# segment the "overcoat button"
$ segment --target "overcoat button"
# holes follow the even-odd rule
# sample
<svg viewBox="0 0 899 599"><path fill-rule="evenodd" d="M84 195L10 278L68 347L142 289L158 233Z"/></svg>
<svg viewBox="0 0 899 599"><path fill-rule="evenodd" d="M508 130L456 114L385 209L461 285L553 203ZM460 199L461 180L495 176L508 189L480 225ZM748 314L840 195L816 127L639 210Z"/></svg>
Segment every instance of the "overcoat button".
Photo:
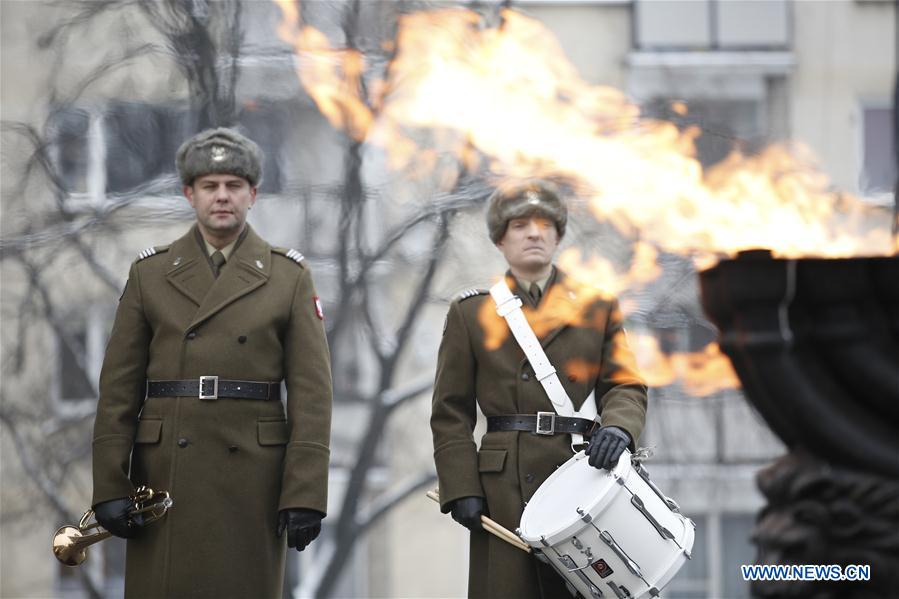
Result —
<svg viewBox="0 0 899 599"><path fill-rule="evenodd" d="M521 378L524 381L528 381L530 377L529 377L528 373L524 372L526 373L522 373Z"/></svg>
<svg viewBox="0 0 899 599"><path fill-rule="evenodd" d="M574 375L570 375L569 374L568 379L571 382L575 382L577 381L577 377Z"/></svg>
<svg viewBox="0 0 899 599"><path fill-rule="evenodd" d="M233 453L239 450L238 446L234 445L232 445L228 447L229 452Z"/></svg>
<svg viewBox="0 0 899 599"><path fill-rule="evenodd" d="M189 442L190 441L186 438L180 438L177 442L178 446L182 448L184 448L188 446Z"/></svg>
<svg viewBox="0 0 899 599"><path fill-rule="evenodd" d="M247 337L243 335L240 335L237 340L241 344L243 344L247 341Z"/></svg>
<svg viewBox="0 0 899 599"><path fill-rule="evenodd" d="M187 334L187 339L192 340L195 338L196 338L197 334L195 331L192 331Z"/></svg>
<svg viewBox="0 0 899 599"><path fill-rule="evenodd" d="M525 476L525 480L527 483L531 483L533 482L535 477L534 476L533 474L528 474Z"/></svg>

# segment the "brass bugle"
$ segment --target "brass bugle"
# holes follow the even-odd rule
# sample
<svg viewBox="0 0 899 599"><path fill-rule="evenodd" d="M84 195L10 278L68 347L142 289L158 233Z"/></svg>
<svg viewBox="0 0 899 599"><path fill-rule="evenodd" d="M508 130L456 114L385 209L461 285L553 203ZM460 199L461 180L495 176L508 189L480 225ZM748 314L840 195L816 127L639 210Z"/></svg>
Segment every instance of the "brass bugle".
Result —
<svg viewBox="0 0 899 599"><path fill-rule="evenodd" d="M96 522L91 520L94 516L94 510L88 509L83 515L77 526L67 525L60 527L54 535L52 543L53 552L58 561L67 566L78 566L86 560L88 547L113 535ZM129 517L133 524L142 526L163 517L169 508L174 504L168 491L155 491L146 486L140 486L130 498L135 507L129 512ZM96 531L87 534L91 529Z"/></svg>

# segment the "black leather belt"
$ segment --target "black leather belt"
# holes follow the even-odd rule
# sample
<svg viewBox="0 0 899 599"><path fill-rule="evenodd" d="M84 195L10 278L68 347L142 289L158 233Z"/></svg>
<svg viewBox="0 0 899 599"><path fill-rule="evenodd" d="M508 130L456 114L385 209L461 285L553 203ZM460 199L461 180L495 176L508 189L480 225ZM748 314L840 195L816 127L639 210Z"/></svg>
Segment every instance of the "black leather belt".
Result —
<svg viewBox="0 0 899 599"><path fill-rule="evenodd" d="M518 414L487 417L487 432L506 431L522 431L545 435L551 435L559 433L574 433L585 435L590 432L596 423L592 420L580 418L559 416L554 412L539 412L535 415Z"/></svg>
<svg viewBox="0 0 899 599"><path fill-rule="evenodd" d="M213 400L224 398L264 400L280 401L280 382L276 383L229 380L220 379L216 376L203 376L197 379L168 381L147 381L147 397L194 397L203 400Z"/></svg>

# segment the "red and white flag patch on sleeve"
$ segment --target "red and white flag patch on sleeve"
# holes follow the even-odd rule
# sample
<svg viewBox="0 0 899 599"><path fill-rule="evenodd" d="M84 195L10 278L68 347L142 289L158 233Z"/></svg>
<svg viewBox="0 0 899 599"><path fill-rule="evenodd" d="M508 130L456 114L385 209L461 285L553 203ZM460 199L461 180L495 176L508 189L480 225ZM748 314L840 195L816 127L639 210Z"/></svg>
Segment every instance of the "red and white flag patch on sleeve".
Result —
<svg viewBox="0 0 899 599"><path fill-rule="evenodd" d="M318 295L313 297L315 311L317 316L320 320L324 320L324 315L321 301Z"/></svg>

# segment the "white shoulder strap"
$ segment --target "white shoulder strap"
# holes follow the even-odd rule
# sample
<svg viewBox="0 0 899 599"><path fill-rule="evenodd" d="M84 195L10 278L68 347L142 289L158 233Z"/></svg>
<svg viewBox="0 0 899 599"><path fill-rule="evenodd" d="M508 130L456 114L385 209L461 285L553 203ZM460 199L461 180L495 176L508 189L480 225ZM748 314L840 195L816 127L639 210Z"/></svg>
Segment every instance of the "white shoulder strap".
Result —
<svg viewBox="0 0 899 599"><path fill-rule="evenodd" d="M557 414L567 417L577 417L593 420L597 415L594 391L585 401L580 411L575 410L573 403L560 382L556 370L549 361L537 337L530 326L521 309L522 301L514 295L503 278L490 289L490 294L496 304L497 313L505 319L514 337L523 351L550 400ZM572 445L583 443L582 435L572 433Z"/></svg>

